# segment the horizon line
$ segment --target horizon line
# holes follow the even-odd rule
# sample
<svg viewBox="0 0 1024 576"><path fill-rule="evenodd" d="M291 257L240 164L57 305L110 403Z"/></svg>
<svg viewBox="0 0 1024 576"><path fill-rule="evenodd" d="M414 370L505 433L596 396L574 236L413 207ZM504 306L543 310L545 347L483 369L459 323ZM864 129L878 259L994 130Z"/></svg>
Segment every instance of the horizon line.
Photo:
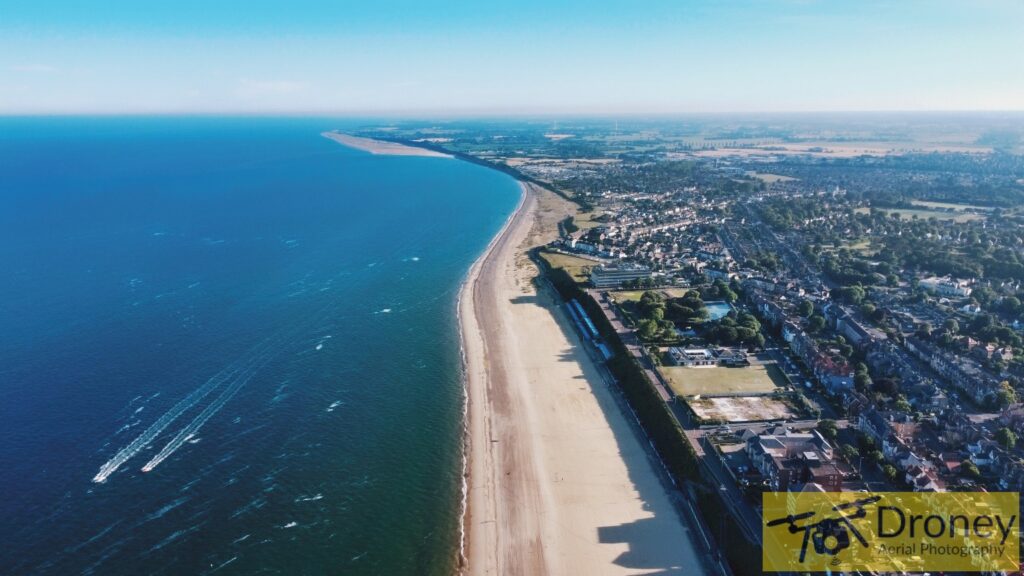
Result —
<svg viewBox="0 0 1024 576"><path fill-rule="evenodd" d="M640 118L644 117L667 118L677 117L758 116L867 115L945 115L962 114L973 115L1024 114L1024 108L1014 109L966 109L856 109L769 110L683 111L561 111L557 110L535 111L490 110L470 109L459 111L430 109L386 110L379 111L359 110L270 110L266 111L218 110L178 111L171 110L133 111L0 111L0 118L45 118L102 117L209 117L320 118L385 118L389 119L478 118L538 118L542 117L581 118Z"/></svg>

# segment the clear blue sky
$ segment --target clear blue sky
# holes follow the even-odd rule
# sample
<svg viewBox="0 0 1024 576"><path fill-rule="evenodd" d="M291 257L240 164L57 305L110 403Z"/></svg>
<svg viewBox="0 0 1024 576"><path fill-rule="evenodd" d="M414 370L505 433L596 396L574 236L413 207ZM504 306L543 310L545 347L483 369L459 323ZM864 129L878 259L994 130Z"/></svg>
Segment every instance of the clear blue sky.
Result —
<svg viewBox="0 0 1024 576"><path fill-rule="evenodd" d="M327 1L107 0L0 0L0 113L441 113L445 114L546 113L650 113L837 110L1024 110L1024 0L591 0L447 1L413 0Z"/></svg>

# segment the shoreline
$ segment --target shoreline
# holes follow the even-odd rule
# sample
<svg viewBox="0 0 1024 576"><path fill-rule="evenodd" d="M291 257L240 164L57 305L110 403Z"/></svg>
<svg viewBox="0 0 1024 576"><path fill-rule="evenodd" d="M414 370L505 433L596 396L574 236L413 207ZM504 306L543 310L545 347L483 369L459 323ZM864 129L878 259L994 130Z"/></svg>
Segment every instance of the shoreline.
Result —
<svg viewBox="0 0 1024 576"><path fill-rule="evenodd" d="M466 319L463 311L465 298L471 294L466 291L476 282L483 262L491 255L494 248L507 233L514 220L519 216L524 207L530 191L527 183L516 181L520 188L520 198L515 208L485 248L482 254L472 264L458 291L456 305L456 320L458 327L460 346L460 359L463 394L462 494L459 527L459 549L457 566L460 574L464 572L468 564L468 547L470 536L467 526L471 520L471 511L469 503L469 491L471 476L470 468L472 439L471 435L470 406L469 361L466 349Z"/></svg>
<svg viewBox="0 0 1024 576"><path fill-rule="evenodd" d="M556 238L559 221L578 212L574 203L536 183L516 178L521 195L515 208L466 273L457 293L456 309L463 393L462 470L455 571L462 576L521 574L532 576L578 573L624 576L640 573L706 573L689 520L680 513L649 452L648 442L623 408L612 377L575 330L559 299L527 252ZM375 141L351 143L345 135L324 132L323 136L350 147L379 146L377 154L441 153L397 143Z"/></svg>
<svg viewBox="0 0 1024 576"><path fill-rule="evenodd" d="M321 136L348 147L364 151L376 155L420 156L422 157L455 158L451 155L424 148L397 143L350 135L335 131L321 132Z"/></svg>
<svg viewBox="0 0 1024 576"><path fill-rule="evenodd" d="M540 272L525 254L530 247L548 242L559 221L576 208L530 183L519 181L522 194L516 209L471 267L459 291L457 309L464 384L463 505L461 512L458 572L463 575L521 574L535 576L575 573L621 575L661 572L702 574L706 572L695 542L695 529L681 516L648 453L648 447L621 406L605 368L593 360L568 319L557 296L538 279Z"/></svg>

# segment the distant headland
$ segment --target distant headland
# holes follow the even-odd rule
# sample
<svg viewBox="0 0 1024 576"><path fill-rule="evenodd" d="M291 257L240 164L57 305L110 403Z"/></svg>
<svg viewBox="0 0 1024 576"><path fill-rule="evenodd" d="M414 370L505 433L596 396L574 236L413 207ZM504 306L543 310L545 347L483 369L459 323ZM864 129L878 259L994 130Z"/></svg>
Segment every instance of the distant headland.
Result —
<svg viewBox="0 0 1024 576"><path fill-rule="evenodd" d="M343 145L379 155L392 155L438 157L452 158L451 155L429 149L411 146L394 142L354 136L334 131L322 132L322 135Z"/></svg>

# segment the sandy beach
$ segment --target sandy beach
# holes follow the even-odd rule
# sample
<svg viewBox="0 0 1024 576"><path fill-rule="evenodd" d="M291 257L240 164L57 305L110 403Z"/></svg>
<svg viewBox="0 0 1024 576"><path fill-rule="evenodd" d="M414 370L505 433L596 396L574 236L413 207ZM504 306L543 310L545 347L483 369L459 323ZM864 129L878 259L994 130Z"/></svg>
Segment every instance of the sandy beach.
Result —
<svg viewBox="0 0 1024 576"><path fill-rule="evenodd" d="M528 247L550 240L558 220L573 212L571 205L550 193L525 184L520 207L469 273L459 299L468 395L468 509L464 525L465 573L473 575L640 574L702 574L691 530L678 515L658 477L640 439L615 400L601 372L585 352L553 294L533 286L537 271L525 254Z"/></svg>
<svg viewBox="0 0 1024 576"><path fill-rule="evenodd" d="M336 132L323 132L321 135L343 145L379 155L396 155L453 158L450 155L422 148L391 142L354 136Z"/></svg>

